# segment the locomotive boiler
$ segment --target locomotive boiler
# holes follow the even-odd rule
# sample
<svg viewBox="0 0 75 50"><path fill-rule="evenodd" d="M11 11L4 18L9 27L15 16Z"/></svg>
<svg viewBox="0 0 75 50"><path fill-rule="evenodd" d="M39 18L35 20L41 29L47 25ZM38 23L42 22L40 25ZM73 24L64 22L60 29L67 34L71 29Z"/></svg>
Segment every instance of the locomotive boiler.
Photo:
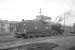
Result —
<svg viewBox="0 0 75 50"><path fill-rule="evenodd" d="M15 29L16 27L15 34L16 36L14 37L21 38L28 38L41 37L54 36L58 35L62 35L63 31L61 28L61 24L50 22L51 23L46 23L42 21L38 20L27 20L17 23Z"/></svg>

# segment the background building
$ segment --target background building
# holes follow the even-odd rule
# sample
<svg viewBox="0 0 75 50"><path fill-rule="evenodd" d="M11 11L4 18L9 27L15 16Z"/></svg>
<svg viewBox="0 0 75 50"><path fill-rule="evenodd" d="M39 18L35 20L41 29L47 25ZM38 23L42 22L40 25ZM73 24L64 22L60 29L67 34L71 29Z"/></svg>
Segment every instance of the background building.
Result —
<svg viewBox="0 0 75 50"><path fill-rule="evenodd" d="M15 28L15 24L18 23L16 21L12 21L4 20L0 20L0 33L5 32L6 33L13 32Z"/></svg>

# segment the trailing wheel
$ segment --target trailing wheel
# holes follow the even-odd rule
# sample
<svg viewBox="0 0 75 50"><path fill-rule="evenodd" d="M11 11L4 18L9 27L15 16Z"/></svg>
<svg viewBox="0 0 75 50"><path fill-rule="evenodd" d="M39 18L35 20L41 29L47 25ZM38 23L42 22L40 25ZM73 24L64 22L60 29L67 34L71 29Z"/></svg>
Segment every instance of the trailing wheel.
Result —
<svg viewBox="0 0 75 50"><path fill-rule="evenodd" d="M55 36L59 34L57 31L53 31L52 30L51 35Z"/></svg>

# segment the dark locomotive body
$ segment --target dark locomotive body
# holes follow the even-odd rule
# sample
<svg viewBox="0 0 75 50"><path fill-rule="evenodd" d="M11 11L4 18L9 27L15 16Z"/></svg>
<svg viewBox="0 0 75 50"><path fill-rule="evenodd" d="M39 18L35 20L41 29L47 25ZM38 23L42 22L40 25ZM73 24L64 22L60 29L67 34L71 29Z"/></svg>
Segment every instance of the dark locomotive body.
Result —
<svg viewBox="0 0 75 50"><path fill-rule="evenodd" d="M24 37L22 38L27 38L40 37L52 36L57 35L61 35L63 32L62 28L61 30L61 25L59 24L51 23L47 23L37 20L25 20L27 21L23 21L21 22L16 24L16 30L15 31L16 37L20 38Z"/></svg>

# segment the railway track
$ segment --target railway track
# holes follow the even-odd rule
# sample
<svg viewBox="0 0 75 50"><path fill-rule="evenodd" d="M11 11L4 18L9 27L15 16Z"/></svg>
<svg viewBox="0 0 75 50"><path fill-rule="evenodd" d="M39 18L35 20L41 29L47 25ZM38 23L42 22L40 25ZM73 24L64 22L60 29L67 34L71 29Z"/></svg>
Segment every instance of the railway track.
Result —
<svg viewBox="0 0 75 50"><path fill-rule="evenodd" d="M35 46L34 44L37 44L38 43L39 44L40 43L41 44L41 43L47 43L50 44L50 45L54 43L54 45L58 46L58 43L60 45L66 44L66 39L70 39L70 41L72 41L71 38L73 38L73 41L74 41L75 36L70 37L69 35L68 37L62 37L60 36L60 37L45 37L45 38L33 38L33 39L27 39L27 40L24 40L24 39L17 39L17 40L12 40L12 41L9 41L4 43L0 43L0 50L18 50L21 49L22 50L24 48L25 50L26 48L32 47L33 45ZM63 41L63 40L65 40ZM64 41L65 41L65 42ZM72 43L73 44L73 43ZM43 45L44 46L44 45ZM54 46L53 46L54 47ZM44 47L45 48L45 47ZM50 47L49 47L50 48Z"/></svg>

